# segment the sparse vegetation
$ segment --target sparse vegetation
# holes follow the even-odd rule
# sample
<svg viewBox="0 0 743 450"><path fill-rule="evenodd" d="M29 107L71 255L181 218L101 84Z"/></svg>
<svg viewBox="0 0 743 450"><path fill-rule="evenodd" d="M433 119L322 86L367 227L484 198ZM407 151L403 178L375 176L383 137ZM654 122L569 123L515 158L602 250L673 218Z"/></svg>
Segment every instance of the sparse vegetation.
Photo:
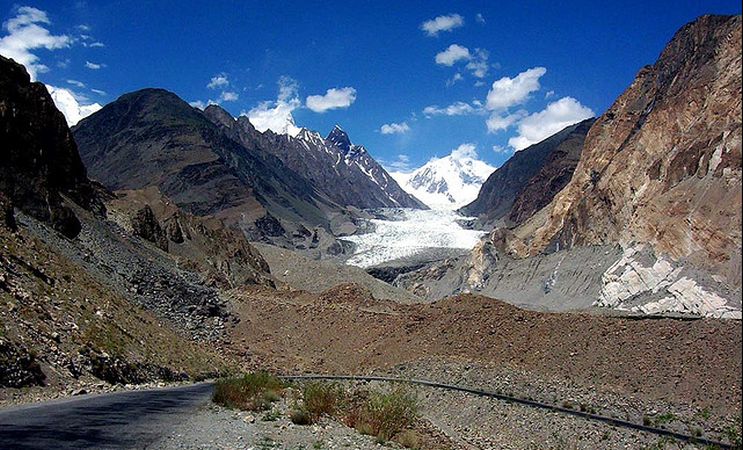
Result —
<svg viewBox="0 0 743 450"><path fill-rule="evenodd" d="M340 385L333 383L312 382L306 384L302 390L303 404L303 408L309 416L311 422L313 423L320 419L323 415L331 416L337 413L340 409L345 396L345 391Z"/></svg>
<svg viewBox="0 0 743 450"><path fill-rule="evenodd" d="M253 411L262 411L268 409L272 403L280 399L280 395L284 388L284 384L277 378L265 372L252 372L241 377L225 378L217 381L212 401L225 407Z"/></svg>
<svg viewBox="0 0 743 450"><path fill-rule="evenodd" d="M416 396L410 391L400 386L397 386L386 392L370 392L364 402L356 406L359 410L351 411L350 415L352 423L348 423L362 433L375 436L379 439L385 441L392 439L395 435L412 426L419 416L419 408Z"/></svg>

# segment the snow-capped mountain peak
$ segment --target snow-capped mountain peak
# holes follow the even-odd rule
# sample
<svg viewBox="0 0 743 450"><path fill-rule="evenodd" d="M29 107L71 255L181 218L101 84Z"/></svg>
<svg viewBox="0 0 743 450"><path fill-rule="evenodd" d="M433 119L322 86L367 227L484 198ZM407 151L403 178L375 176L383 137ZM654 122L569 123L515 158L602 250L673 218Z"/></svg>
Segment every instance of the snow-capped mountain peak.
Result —
<svg viewBox="0 0 743 450"><path fill-rule="evenodd" d="M473 201L477 196L482 185L491 173L497 169L479 159L473 144L462 144L449 155L441 158L433 158L426 164L410 173L395 172L391 174L404 190L418 198L433 209L457 209Z"/></svg>

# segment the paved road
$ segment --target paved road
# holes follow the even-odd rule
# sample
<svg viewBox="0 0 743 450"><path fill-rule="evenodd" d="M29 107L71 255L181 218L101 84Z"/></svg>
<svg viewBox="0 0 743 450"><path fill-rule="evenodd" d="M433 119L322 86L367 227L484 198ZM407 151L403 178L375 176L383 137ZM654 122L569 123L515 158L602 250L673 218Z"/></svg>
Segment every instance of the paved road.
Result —
<svg viewBox="0 0 743 450"><path fill-rule="evenodd" d="M85 396L0 410L0 448L5 449L136 448L145 448L170 429L168 425L181 420L209 401L213 388L213 384L203 383L184 387Z"/></svg>

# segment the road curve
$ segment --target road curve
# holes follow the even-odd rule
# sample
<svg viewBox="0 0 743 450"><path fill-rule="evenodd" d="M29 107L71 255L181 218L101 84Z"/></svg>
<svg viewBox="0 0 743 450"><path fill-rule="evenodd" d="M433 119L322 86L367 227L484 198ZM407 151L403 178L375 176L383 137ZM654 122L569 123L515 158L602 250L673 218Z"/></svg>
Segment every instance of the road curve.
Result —
<svg viewBox="0 0 743 450"><path fill-rule="evenodd" d="M27 405L0 410L0 448L16 449L147 448L159 437L170 430L169 424L176 423L210 401L213 383L201 383L189 386L84 396Z"/></svg>

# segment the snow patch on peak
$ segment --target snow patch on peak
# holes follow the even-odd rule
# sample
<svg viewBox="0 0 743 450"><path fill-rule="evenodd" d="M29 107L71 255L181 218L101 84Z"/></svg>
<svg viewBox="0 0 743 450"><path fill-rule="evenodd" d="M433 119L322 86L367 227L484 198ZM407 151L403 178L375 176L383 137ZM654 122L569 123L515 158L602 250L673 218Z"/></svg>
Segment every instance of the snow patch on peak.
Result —
<svg viewBox="0 0 743 450"><path fill-rule="evenodd" d="M448 156L441 158L433 158L423 166L409 173L397 172L390 173L405 191L416 197L433 209L442 209L455 210L475 200L483 183L496 168L479 159L474 144L462 144L451 152Z"/></svg>

